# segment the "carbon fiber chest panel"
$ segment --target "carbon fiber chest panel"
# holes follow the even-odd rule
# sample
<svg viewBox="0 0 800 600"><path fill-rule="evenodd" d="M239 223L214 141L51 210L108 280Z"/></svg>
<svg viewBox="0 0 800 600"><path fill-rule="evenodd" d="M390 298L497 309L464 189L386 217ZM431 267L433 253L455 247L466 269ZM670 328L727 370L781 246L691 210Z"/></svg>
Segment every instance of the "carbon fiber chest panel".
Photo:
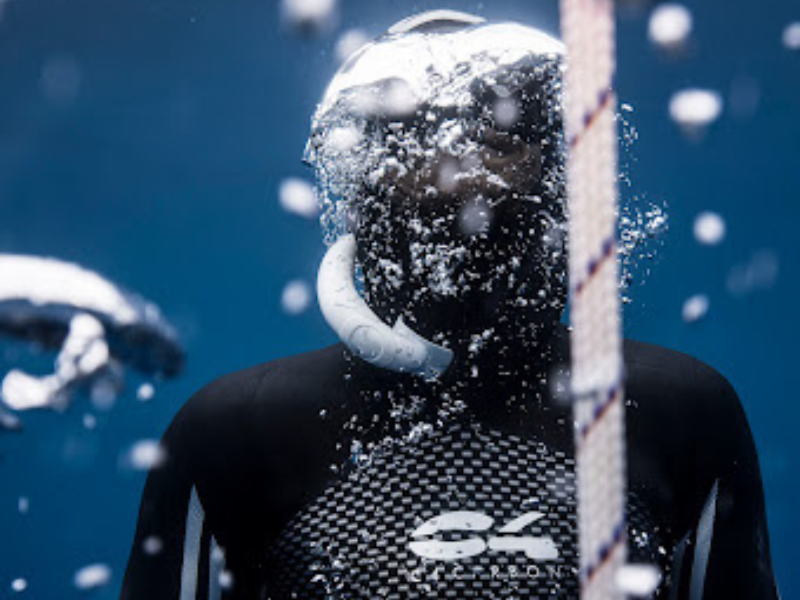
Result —
<svg viewBox="0 0 800 600"><path fill-rule="evenodd" d="M275 543L268 557L270 569L264 596L273 600L362 599L391 600L489 598L578 598L574 462L571 457L530 440L475 427L460 426L430 433L415 443L392 447L392 451L380 452L300 512ZM639 559L663 564L666 554L643 512L631 503L631 553Z"/></svg>

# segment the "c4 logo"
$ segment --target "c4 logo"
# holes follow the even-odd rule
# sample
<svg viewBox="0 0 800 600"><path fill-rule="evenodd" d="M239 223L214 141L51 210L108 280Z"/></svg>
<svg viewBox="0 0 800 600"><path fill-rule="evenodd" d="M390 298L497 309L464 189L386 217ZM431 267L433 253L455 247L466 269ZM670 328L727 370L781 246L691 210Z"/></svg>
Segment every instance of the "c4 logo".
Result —
<svg viewBox="0 0 800 600"><path fill-rule="evenodd" d="M523 552L531 560L553 560L559 557L558 549L550 537L536 537L519 535L524 529L544 516L541 512L528 512L508 522L494 534L486 538L477 536L457 541L447 541L439 539L421 539L443 533L464 532L482 533L491 530L495 520L483 513L468 511L455 511L441 514L428 520L416 529L411 536L413 540L409 542L409 549L418 556L428 559L442 561L458 561L488 552Z"/></svg>

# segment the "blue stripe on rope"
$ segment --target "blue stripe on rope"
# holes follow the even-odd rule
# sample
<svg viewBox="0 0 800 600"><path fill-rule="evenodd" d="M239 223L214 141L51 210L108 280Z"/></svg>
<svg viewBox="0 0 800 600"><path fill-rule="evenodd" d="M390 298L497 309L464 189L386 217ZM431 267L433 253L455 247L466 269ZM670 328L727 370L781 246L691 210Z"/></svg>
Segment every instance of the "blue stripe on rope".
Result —
<svg viewBox="0 0 800 600"><path fill-rule="evenodd" d="M605 239L601 247L601 252L599 256L590 260L587 266L587 274L573 286L573 294L580 294L591 279L598 271L601 265L610 257L614 254L616 244L615 237L612 235Z"/></svg>
<svg viewBox="0 0 800 600"><path fill-rule="evenodd" d="M612 533L612 539L608 542L600 547L595 561L585 568L582 573L582 583L590 581L599 571L603 567L613 554L614 550L623 542L626 536L626 532L625 519L623 518L615 527Z"/></svg>
<svg viewBox="0 0 800 600"><path fill-rule="evenodd" d="M598 96L598 102L594 109L586 112L582 119L582 129L571 137L568 142L570 149L574 148L581 140L586 132L591 127L610 101L614 96L614 86L601 90Z"/></svg>
<svg viewBox="0 0 800 600"><path fill-rule="evenodd" d="M585 440L591 432L595 425L597 424L607 411L620 396L622 386L622 382L618 379L607 391L605 395L600 402L596 404L592 412L591 421L580 428L579 433L581 441Z"/></svg>

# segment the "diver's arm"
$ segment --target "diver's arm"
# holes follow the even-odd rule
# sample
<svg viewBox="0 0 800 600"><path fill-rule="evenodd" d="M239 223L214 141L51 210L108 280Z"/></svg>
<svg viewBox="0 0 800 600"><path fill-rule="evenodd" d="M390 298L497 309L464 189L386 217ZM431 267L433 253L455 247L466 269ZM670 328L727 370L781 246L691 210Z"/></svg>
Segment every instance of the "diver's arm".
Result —
<svg viewBox="0 0 800 600"><path fill-rule="evenodd" d="M264 428L257 425L258 404L251 401L268 365L261 365L216 379L187 400L161 440L165 462L151 471L144 490L136 532L119 600L214 600L222 597L248 599L257 597L257 584L262 581L260 556L251 537L259 540L259 522L271 514L269 503L260 501L261 484L271 477L260 468L257 458L265 441Z"/></svg>
<svg viewBox="0 0 800 600"><path fill-rule="evenodd" d="M704 415L706 438L700 445L701 451L698 457L698 472L706 484L707 491L694 530L694 541L691 560L687 565L691 570L687 590L687 600L773 600L779 598L771 561L763 489L755 445L744 413L736 393L727 381L717 376L718 400L711 403ZM712 468L716 473L706 472L706 467Z"/></svg>
<svg viewBox="0 0 800 600"><path fill-rule="evenodd" d="M184 414L179 413L160 443L166 455L163 464L151 471L146 482L135 535L119 600L192 600L209 598L209 570L214 566L211 558L213 541L205 525L205 515L192 477L191 458L191 447Z"/></svg>

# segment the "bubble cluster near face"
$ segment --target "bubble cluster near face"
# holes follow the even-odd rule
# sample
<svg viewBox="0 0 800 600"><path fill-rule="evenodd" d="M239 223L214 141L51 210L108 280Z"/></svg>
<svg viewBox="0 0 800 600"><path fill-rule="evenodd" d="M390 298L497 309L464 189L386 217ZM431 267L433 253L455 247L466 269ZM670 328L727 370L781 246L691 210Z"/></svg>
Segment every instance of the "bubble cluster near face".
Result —
<svg viewBox="0 0 800 600"><path fill-rule="evenodd" d="M375 43L358 53L343 67L320 106L314 118L305 160L314 167L318 178L326 243L331 243L347 228L347 214L375 194L410 193L429 198L480 186L501 190L519 187L520 197L537 195L525 177L533 175L546 191L560 192L563 188L561 117L561 58L553 39L541 55L523 51L513 45L514 36L532 35L508 25L511 44L506 52L494 51L492 37L504 34L495 26L485 28L485 34L469 30L470 39L483 39L484 51L465 55L464 40L446 35L411 33L395 35ZM416 66L389 62L379 76L369 72L356 75L360 63L369 63L370 56L395 49L416 60ZM498 159L519 150L519 161L505 169Z"/></svg>

